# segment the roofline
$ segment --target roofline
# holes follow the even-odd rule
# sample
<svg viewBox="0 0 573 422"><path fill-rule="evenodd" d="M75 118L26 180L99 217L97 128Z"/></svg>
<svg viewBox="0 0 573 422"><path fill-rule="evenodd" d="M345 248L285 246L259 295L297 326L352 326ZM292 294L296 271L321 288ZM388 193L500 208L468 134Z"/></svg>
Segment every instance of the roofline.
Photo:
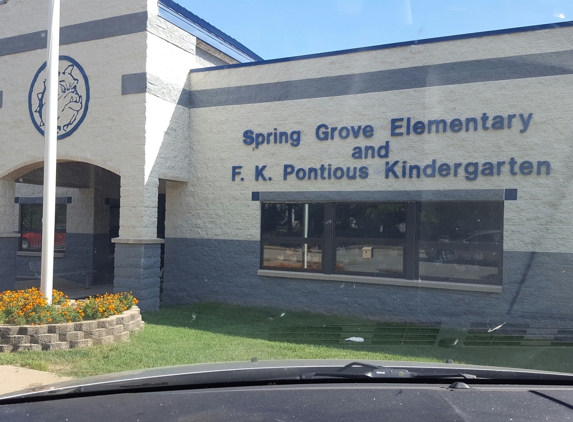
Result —
<svg viewBox="0 0 573 422"><path fill-rule="evenodd" d="M473 33L432 38L373 46L357 48L305 55L265 60L254 62L229 65L216 66L205 68L190 69L190 73L197 73L232 68L236 68L250 66L254 66L303 60L347 54L382 50L401 47L442 42L468 39L517 33L568 27L573 27L573 21L561 22L506 29L486 31Z"/></svg>
<svg viewBox="0 0 573 422"><path fill-rule="evenodd" d="M251 50L238 41L228 35L193 13L186 9L182 6L172 0L159 0L160 5L162 5L178 14L202 28L213 35L217 38L254 60L259 61L263 59ZM207 39L202 41L204 41L208 43Z"/></svg>

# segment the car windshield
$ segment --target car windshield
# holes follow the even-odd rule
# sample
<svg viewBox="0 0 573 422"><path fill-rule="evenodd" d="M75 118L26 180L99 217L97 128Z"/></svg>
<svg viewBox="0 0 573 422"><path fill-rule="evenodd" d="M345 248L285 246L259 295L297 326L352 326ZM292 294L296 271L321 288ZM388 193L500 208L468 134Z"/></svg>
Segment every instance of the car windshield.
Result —
<svg viewBox="0 0 573 422"><path fill-rule="evenodd" d="M62 0L58 16L59 40L49 27L52 2L40 0L1 0L0 11L0 364L25 367L73 378L147 368L215 362L305 359L338 359L469 364L573 373L573 233L572 206L573 98L567 86L573 85L573 4L565 1L367 0L276 1L108 0L85 2ZM48 46L58 45L57 60L48 61ZM53 166L47 159L50 144L56 149Z"/></svg>

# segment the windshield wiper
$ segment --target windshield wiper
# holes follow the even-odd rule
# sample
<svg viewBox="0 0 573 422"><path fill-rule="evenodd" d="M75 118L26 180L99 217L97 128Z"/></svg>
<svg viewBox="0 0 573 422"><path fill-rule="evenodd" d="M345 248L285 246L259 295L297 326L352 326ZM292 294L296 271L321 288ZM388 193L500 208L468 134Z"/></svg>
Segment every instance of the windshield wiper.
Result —
<svg viewBox="0 0 573 422"><path fill-rule="evenodd" d="M326 372L312 372L301 375L301 379L305 380L321 378L362 379L360 380L371 379L405 379L409 378L422 379L460 379L478 379L476 375L464 373L442 373L444 372L422 374L409 371L406 369L390 368L382 366L377 366L360 362L352 362L334 371Z"/></svg>

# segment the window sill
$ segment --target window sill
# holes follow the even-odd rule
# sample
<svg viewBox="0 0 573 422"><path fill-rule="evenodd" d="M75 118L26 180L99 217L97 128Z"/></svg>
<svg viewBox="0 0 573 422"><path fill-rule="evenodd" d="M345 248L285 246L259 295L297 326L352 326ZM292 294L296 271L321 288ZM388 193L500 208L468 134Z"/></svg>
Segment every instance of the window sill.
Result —
<svg viewBox="0 0 573 422"><path fill-rule="evenodd" d="M17 252L17 256L37 257L41 257L43 253L39 252L38 252L18 251ZM54 255L55 258L65 258L65 253L61 252L55 252Z"/></svg>
<svg viewBox="0 0 573 422"><path fill-rule="evenodd" d="M394 278L384 278L336 274L326 274L288 271L266 270L260 269L257 273L258 276L287 278L297 279L329 281L374 284L426 288L466 291L472 291L490 293L502 293L502 286L492 285L484 285L464 283L447 282L420 280L410 280Z"/></svg>

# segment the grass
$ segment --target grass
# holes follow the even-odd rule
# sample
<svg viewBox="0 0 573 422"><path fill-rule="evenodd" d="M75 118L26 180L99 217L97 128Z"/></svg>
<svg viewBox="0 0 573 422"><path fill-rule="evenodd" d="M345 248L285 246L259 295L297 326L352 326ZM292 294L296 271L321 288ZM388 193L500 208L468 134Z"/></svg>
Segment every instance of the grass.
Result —
<svg viewBox="0 0 573 422"><path fill-rule="evenodd" d="M260 360L289 359L343 359L363 360L368 359L443 362L451 358L457 363L466 363L573 372L572 347L465 347L443 348L432 346L378 345L344 342L344 338L355 336L371 337L374 328L392 325L361 319L319 315L302 312L292 312L269 308L242 307L223 304L206 303L181 306L163 306L160 311L144 314L145 330L131 337L130 342L67 351L0 353L0 365L18 365L74 377L80 377L122 371L155 367L221 361L249 361L255 357Z"/></svg>

